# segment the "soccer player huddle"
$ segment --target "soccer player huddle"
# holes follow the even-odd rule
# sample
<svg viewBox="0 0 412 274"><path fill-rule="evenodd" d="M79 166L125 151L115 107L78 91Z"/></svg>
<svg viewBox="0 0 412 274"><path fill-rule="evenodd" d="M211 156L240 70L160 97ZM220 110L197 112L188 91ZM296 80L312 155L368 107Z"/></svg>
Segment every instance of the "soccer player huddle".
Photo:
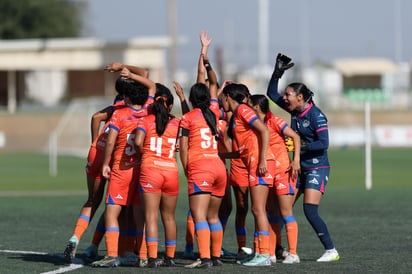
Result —
<svg viewBox="0 0 412 274"><path fill-rule="evenodd" d="M91 126L92 144L90 148L86 168L89 197L82 208L73 233L63 253L67 261L73 262L80 239L87 228L103 198L106 182L105 209L98 223L91 244L84 252L93 267L110 267L124 265L155 268L159 266L176 267L175 256L177 237L175 213L179 190L179 172L176 155L178 155L187 180L189 203L184 257L194 259L194 263L184 266L191 268L208 268L222 266L221 257L231 257L239 264L246 266L270 266L278 260L285 264L300 263L297 253L298 225L293 214L293 206L300 195L304 196L303 207L305 215L326 250L317 262L338 261L339 257L325 223L319 215L318 208L327 183L330 169L327 152L329 142L327 118L312 100L314 94L303 83L290 83L281 95L278 91L278 81L285 71L294 66L290 58L279 53L267 91L268 98L291 114L291 125L271 112L266 95L251 95L246 85L227 80L219 87L216 75L206 54L212 41L203 30L200 35L201 46L197 82L190 88L189 101L193 107L191 111L180 85L175 81L173 87L181 103L182 117L171 116L174 98L167 86L150 81L147 71L138 67L117 63L110 63L105 69L121 73L116 82L117 95L113 105L93 114ZM235 229L238 246L237 253L230 253L222 247L223 235L232 206L232 190L236 203ZM246 248L248 202L249 195L255 224L253 248ZM158 258L158 226L159 210L164 227L165 249L163 258ZM98 260L98 247L104 236L108 254ZM285 227L288 251L282 247L281 229ZM200 258L194 256L193 249L195 237ZM226 160L230 162L230 170L226 169ZM105 122L103 129L99 132L101 122Z"/></svg>

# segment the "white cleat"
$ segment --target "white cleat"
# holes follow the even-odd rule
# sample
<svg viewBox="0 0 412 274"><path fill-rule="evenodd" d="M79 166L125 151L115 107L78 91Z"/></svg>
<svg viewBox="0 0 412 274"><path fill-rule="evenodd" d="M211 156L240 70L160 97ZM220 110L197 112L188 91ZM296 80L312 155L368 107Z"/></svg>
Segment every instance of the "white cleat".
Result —
<svg viewBox="0 0 412 274"><path fill-rule="evenodd" d="M324 254L318 259L317 258L317 262L330 262L337 261L341 258L340 257L336 249L335 248L333 249L326 250Z"/></svg>
<svg viewBox="0 0 412 274"><path fill-rule="evenodd" d="M298 255L289 253L282 262L284 264L291 264L300 263L300 259Z"/></svg>

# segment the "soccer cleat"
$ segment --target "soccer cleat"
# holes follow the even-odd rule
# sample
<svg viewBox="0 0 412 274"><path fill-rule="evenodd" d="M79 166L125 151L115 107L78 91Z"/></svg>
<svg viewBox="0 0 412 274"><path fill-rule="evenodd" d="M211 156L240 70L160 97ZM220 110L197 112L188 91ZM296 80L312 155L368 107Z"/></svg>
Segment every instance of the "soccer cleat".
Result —
<svg viewBox="0 0 412 274"><path fill-rule="evenodd" d="M257 254L253 259L247 262L243 263L244 266L270 266L271 264L271 256L268 254Z"/></svg>
<svg viewBox="0 0 412 274"><path fill-rule="evenodd" d="M318 259L317 258L317 262L330 262L337 261L341 258L340 257L336 249L334 248L332 249L326 250L322 256Z"/></svg>
<svg viewBox="0 0 412 274"><path fill-rule="evenodd" d="M169 257L165 257L160 261L158 263L159 266L170 267L175 267L176 265L176 264L173 258Z"/></svg>
<svg viewBox="0 0 412 274"><path fill-rule="evenodd" d="M213 266L222 266L223 264L219 257L216 257L212 256L212 262Z"/></svg>
<svg viewBox="0 0 412 274"><path fill-rule="evenodd" d="M193 263L184 267L189 268L199 268L208 269L212 267L213 265L213 263L211 259L207 258L201 258L203 259L198 259Z"/></svg>
<svg viewBox="0 0 412 274"><path fill-rule="evenodd" d="M223 248L221 248L221 250L220 254L222 258L233 258L237 256L238 255L234 253L227 250Z"/></svg>
<svg viewBox="0 0 412 274"><path fill-rule="evenodd" d="M98 257L98 249L96 245L92 244L91 245L87 247L84 251L84 255L89 259L94 259Z"/></svg>
<svg viewBox="0 0 412 274"><path fill-rule="evenodd" d="M288 254L288 252L280 245L276 245L275 254L276 254L276 258L279 260L281 260L285 258Z"/></svg>
<svg viewBox="0 0 412 274"><path fill-rule="evenodd" d="M69 241L64 251L64 256L67 262L71 263L75 258L77 248L78 244L78 242L77 237L73 236Z"/></svg>
<svg viewBox="0 0 412 274"><path fill-rule="evenodd" d="M123 257L119 257L119 261L121 266L135 266L139 263L139 259L137 255L133 252L127 251L125 251L125 256Z"/></svg>
<svg viewBox="0 0 412 274"><path fill-rule="evenodd" d="M298 255L289 253L282 262L284 264L291 264L300 263L300 259Z"/></svg>
<svg viewBox="0 0 412 274"><path fill-rule="evenodd" d="M159 264L158 263L157 259L155 258L149 258L148 260L147 267L152 268L157 268Z"/></svg>
<svg viewBox="0 0 412 274"><path fill-rule="evenodd" d="M120 265L120 263L118 257L105 256L103 259L96 261L92 263L91 264L92 267L116 267Z"/></svg>
<svg viewBox="0 0 412 274"><path fill-rule="evenodd" d="M271 264L276 264L277 259L276 256L277 255L274 255L270 257L271 261Z"/></svg>
<svg viewBox="0 0 412 274"><path fill-rule="evenodd" d="M148 260L146 259L139 258L138 261L137 265L135 266L140 267L146 267L148 263Z"/></svg>
<svg viewBox="0 0 412 274"><path fill-rule="evenodd" d="M254 259L255 257L259 255L259 253L256 253L248 255L244 253L242 253L242 249L241 251L238 255L237 258L242 258L243 256L243 259L240 259L235 262L238 264L243 264ZM242 255L243 254L245 255Z"/></svg>

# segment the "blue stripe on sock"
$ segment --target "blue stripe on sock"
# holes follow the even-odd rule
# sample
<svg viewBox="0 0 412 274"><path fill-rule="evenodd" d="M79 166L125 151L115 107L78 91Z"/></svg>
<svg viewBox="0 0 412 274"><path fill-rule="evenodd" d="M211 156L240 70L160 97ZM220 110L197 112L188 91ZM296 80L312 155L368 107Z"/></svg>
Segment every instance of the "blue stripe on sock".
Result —
<svg viewBox="0 0 412 274"><path fill-rule="evenodd" d="M177 242L176 240L166 240L165 243L166 246L176 246Z"/></svg>
<svg viewBox="0 0 412 274"><path fill-rule="evenodd" d="M204 229L209 229L209 224L206 222L197 222L199 223L195 223L195 231L198 231Z"/></svg>
<svg viewBox="0 0 412 274"><path fill-rule="evenodd" d="M158 238L146 237L146 242L157 242L160 240Z"/></svg>
<svg viewBox="0 0 412 274"><path fill-rule="evenodd" d="M110 228L106 228L106 232L119 232L119 228L117 227L108 227Z"/></svg>
<svg viewBox="0 0 412 274"><path fill-rule="evenodd" d="M290 215L290 216L283 217L283 220L285 224L292 223L292 222L296 222L294 215Z"/></svg>
<svg viewBox="0 0 412 274"><path fill-rule="evenodd" d="M209 224L209 227L211 232L215 232L223 230L222 225L219 221L218 223L213 224Z"/></svg>
<svg viewBox="0 0 412 274"><path fill-rule="evenodd" d="M257 234L260 235L269 236L269 231L257 231Z"/></svg>
<svg viewBox="0 0 412 274"><path fill-rule="evenodd" d="M90 222L90 218L87 216L83 215L79 215L79 218L88 221L86 222Z"/></svg>

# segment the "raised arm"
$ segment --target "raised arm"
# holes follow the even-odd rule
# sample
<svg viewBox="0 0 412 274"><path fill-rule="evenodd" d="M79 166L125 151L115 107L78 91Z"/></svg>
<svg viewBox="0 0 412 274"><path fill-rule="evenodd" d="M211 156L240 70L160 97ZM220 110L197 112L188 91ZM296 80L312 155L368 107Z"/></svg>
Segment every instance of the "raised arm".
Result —
<svg viewBox="0 0 412 274"><path fill-rule="evenodd" d="M105 122L109 120L113 112L113 107L111 106L109 106L93 114L91 121L91 139L92 143L94 142L97 137L98 137L100 128L101 122Z"/></svg>
<svg viewBox="0 0 412 274"><path fill-rule="evenodd" d="M218 94L217 80L216 73L214 72L207 56L203 56L204 61L204 65L206 69L208 77L209 83L209 89L211 97L211 99L218 99L218 97L217 92Z"/></svg>
<svg viewBox="0 0 412 274"><path fill-rule="evenodd" d="M293 67L294 63L290 63L292 59L287 56L280 53L278 53L273 73L268 86L267 91L267 96L280 107L289 112L283 99L282 95L279 93L278 88L278 82L279 80L282 76L285 70L289 69L289 68Z"/></svg>
<svg viewBox="0 0 412 274"><path fill-rule="evenodd" d="M149 71L139 67L135 66L128 65L116 62L113 62L106 66L105 69L111 72L116 72L120 71L124 68L126 68L133 73L144 77L147 78L149 77Z"/></svg>
<svg viewBox="0 0 412 274"><path fill-rule="evenodd" d="M198 68L197 83L205 83L205 78L206 70L204 66L204 62L203 57L207 55L208 48L212 41L212 39L208 39L207 34L207 32L203 31L200 33L201 49L201 50L198 63Z"/></svg>
<svg viewBox="0 0 412 274"><path fill-rule="evenodd" d="M156 84L148 78L142 76L138 74L131 72L127 67L123 68L120 74L123 77L129 79L131 79L144 85L148 88L148 95L154 97L154 96L156 92Z"/></svg>
<svg viewBox="0 0 412 274"><path fill-rule="evenodd" d="M185 98L182 87L181 86L178 82L174 81L173 82L173 86L176 93L180 100L181 106L182 115L190 111L189 107L185 99Z"/></svg>

